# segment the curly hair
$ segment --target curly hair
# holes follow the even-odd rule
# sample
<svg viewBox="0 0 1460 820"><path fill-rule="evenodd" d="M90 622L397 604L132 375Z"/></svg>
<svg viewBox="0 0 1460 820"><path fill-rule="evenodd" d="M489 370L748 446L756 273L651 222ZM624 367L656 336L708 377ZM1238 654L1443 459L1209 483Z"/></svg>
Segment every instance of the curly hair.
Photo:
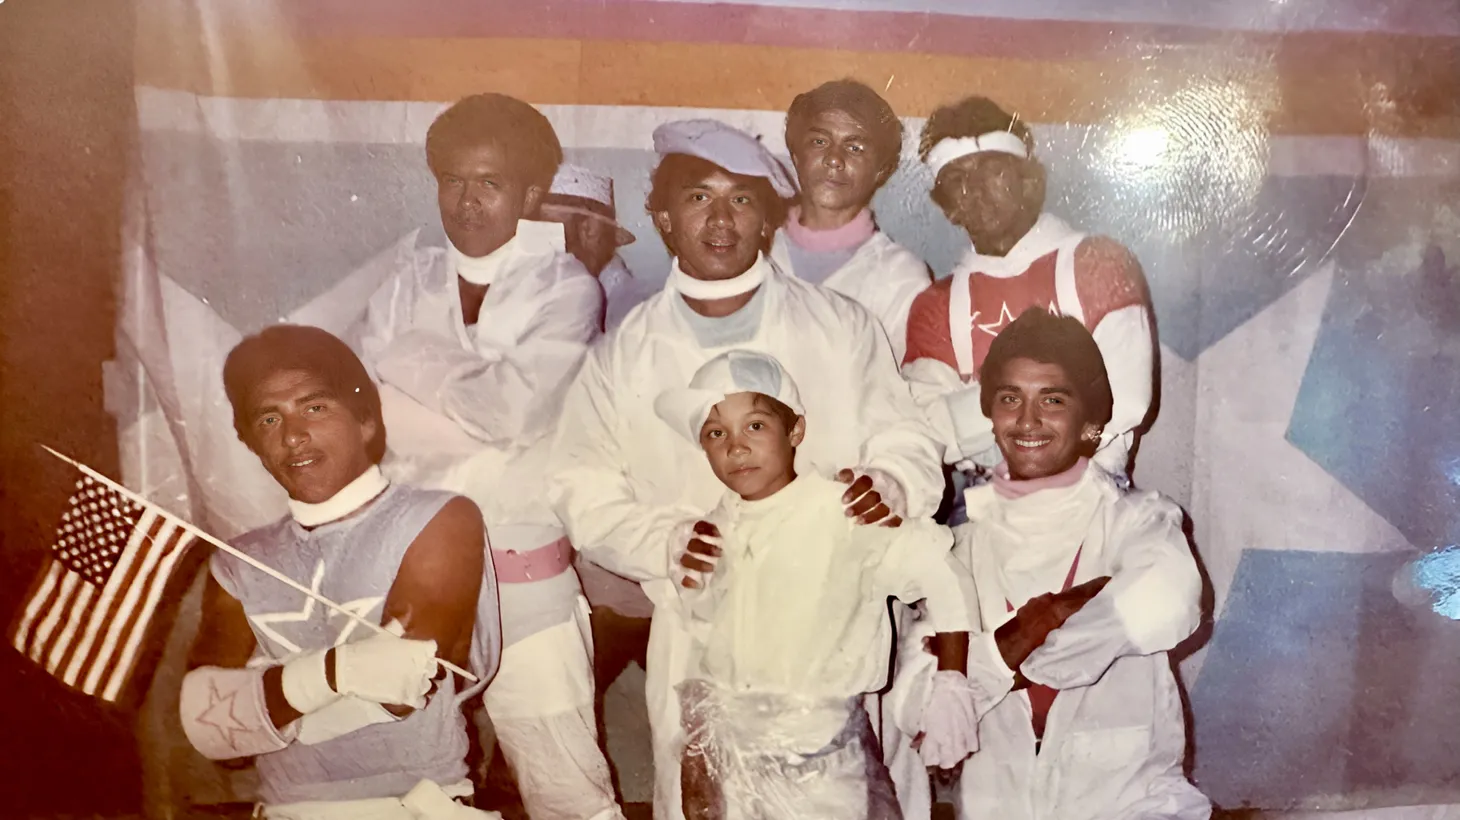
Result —
<svg viewBox="0 0 1460 820"><path fill-rule="evenodd" d="M1009 361L1021 358L1059 366L1072 383L1091 421L1101 426L1108 423L1112 414L1113 396L1103 357L1094 339L1083 323L1073 317L1052 315L1042 307L1031 307L1004 328L993 341L979 372L981 410L986 417L992 417L992 407L1003 369Z"/></svg>
<svg viewBox="0 0 1460 820"><path fill-rule="evenodd" d="M884 168L896 169L900 155L903 137L903 126L889 103L866 84L848 78L828 82L795 97L787 112L785 127L787 145L793 144L793 135L806 127L811 119L824 111L835 110L847 113L868 129L872 144L884 159Z"/></svg>
<svg viewBox="0 0 1460 820"><path fill-rule="evenodd" d="M222 371L225 391L232 406L234 427L240 441L254 449L249 433L248 406L252 393L263 380L280 371L303 371L322 379L334 393L334 397L347 406L360 422L375 421L377 433L367 444L367 454L373 463L379 463L386 452L386 437L379 392L362 363L349 346L332 334L318 327L286 324L269 327L244 339L229 352Z"/></svg>
<svg viewBox="0 0 1460 820"><path fill-rule="evenodd" d="M919 158L925 161L931 149L944 139L977 136L995 131L1009 131L1022 140L1033 156L1034 144L1032 134L1026 124L1015 115L1010 114L990 99L980 96L971 96L957 102L939 107L924 124L919 143Z"/></svg>
<svg viewBox="0 0 1460 820"><path fill-rule="evenodd" d="M510 96L494 93L482 93L463 98L439 115L428 129L425 146L428 166L435 172L438 158L448 151L461 146L488 143L501 146L515 166L522 168L530 182L548 190L563 157L561 144L550 122L533 106Z"/></svg>

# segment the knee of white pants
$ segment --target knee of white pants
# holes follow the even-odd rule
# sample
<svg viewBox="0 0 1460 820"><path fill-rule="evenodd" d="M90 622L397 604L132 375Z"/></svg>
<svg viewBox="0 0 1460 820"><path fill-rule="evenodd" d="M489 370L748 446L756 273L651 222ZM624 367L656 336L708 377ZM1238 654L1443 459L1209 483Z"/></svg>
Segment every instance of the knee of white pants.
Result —
<svg viewBox="0 0 1460 820"><path fill-rule="evenodd" d="M484 705L494 720L554 715L592 704L594 695L592 668L579 619L574 618L520 640L503 651L499 672L484 692Z"/></svg>

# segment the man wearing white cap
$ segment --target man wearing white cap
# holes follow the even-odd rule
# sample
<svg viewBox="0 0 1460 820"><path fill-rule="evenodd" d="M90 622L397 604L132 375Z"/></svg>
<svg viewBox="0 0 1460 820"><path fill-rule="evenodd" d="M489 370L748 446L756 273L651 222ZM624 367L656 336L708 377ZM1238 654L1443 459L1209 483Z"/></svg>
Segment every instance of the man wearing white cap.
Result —
<svg viewBox="0 0 1460 820"><path fill-rule="evenodd" d="M870 87L850 79L832 81L795 97L786 115L785 138L800 184L800 194L775 242L771 257L786 271L813 284L821 284L861 303L878 318L888 335L896 360L901 362L905 349L907 319L912 302L932 281L925 262L880 231L870 206L873 197L897 169L902 145L902 125L889 104Z"/></svg>
<svg viewBox="0 0 1460 820"><path fill-rule="evenodd" d="M559 168L541 208L542 219L563 223L565 229L566 247L599 281L606 299L604 329L617 327L629 310L653 293L654 289L634 277L616 249L636 241L636 237L616 221L613 179L576 165L564 163Z"/></svg>
<svg viewBox="0 0 1460 820"><path fill-rule="evenodd" d="M1107 365L1116 404L1094 460L1127 484L1129 455L1151 404L1155 342L1144 277L1132 253L1111 238L1083 234L1044 210L1046 171L1034 156L1032 136L1027 126L986 98L972 97L936 110L924 125L919 153L935 175L932 196L949 220L967 233L973 245L951 274L924 291L912 305L904 370L915 395L946 442L949 463L970 462L986 470L1001 461L990 423L979 410L978 370L995 336L1028 308L1037 306L1081 320L1094 336Z"/></svg>
<svg viewBox="0 0 1460 820"><path fill-rule="evenodd" d="M385 469L401 480L468 495L482 510L499 587L503 651L500 670L482 700L530 818L619 819L607 766L596 737L587 604L571 566L573 548L547 501L545 466L551 431L565 390L599 328L603 294L594 279L564 247L562 224L532 221L563 155L552 125L530 105L504 95L481 94L463 99L436 118L426 136L426 160L435 178L447 248L416 248L413 236L397 250L398 271L373 296L357 341L363 360L381 384L382 404L391 435Z"/></svg>
<svg viewBox="0 0 1460 820"><path fill-rule="evenodd" d="M764 255L795 191L785 170L755 138L714 120L669 122L655 131L654 143L661 160L652 177L648 205L660 234L675 256L667 284L591 351L566 399L552 455L552 499L571 535L594 562L640 582L655 605L646 688L655 749L655 817L680 818L678 749L682 742L674 686L684 677L690 642L682 617L666 607L675 595L670 564L696 535L713 534L713 526L700 520L717 502L724 490L694 445L668 428L655 414L653 402L665 389L684 385L705 362L733 347L773 354L801 385L807 411L819 420L797 452L800 472L835 477L850 485L844 497L848 514L867 524L930 515L941 497L940 449L912 402L875 318L852 300L784 274Z"/></svg>

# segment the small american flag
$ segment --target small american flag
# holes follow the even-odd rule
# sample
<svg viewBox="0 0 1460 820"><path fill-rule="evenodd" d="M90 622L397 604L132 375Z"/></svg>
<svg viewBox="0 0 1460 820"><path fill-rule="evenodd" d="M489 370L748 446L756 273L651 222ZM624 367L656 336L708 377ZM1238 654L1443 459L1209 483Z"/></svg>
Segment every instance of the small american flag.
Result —
<svg viewBox="0 0 1460 820"><path fill-rule="evenodd" d="M10 631L11 645L65 684L106 701L116 702L133 672L172 573L195 539L180 522L154 507L132 500L87 476L77 482L76 491L58 529L57 538Z"/></svg>

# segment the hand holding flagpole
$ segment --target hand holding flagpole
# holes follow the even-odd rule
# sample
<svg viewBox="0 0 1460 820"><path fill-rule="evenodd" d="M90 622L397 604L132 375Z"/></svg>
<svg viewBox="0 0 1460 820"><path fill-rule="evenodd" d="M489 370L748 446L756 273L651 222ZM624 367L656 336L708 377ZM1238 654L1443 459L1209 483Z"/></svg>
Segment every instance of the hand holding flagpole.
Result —
<svg viewBox="0 0 1460 820"><path fill-rule="evenodd" d="M179 516L165 510L87 466L62 454L46 445L40 444L47 452L128 499L144 506L160 510L177 521L179 526L196 537L207 542L321 604L329 609L381 634L392 634L381 625L365 619L221 540L195 527ZM437 658L437 663L442 667L472 682L479 681L475 675L445 660Z"/></svg>

